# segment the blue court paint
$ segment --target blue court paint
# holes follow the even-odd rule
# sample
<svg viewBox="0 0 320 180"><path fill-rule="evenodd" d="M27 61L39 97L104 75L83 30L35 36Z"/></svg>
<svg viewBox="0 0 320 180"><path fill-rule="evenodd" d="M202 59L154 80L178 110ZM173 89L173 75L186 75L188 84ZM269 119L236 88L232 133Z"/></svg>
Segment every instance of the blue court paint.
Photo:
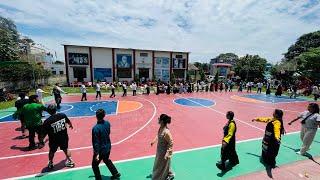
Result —
<svg viewBox="0 0 320 180"><path fill-rule="evenodd" d="M302 101L306 101L305 99L297 98L293 99L295 98L290 99L290 97L286 96L280 96L276 97L275 95L256 94L247 94L249 95L245 95L242 97L251 98L257 100L258 100L271 103L276 103L291 102Z"/></svg>
<svg viewBox="0 0 320 180"><path fill-rule="evenodd" d="M211 100L199 98L178 98L180 99L175 99L174 102L180 105L194 107L212 106L215 105L215 102Z"/></svg>
<svg viewBox="0 0 320 180"><path fill-rule="evenodd" d="M69 117L92 116L95 116L95 112L96 110L101 108L105 110L107 115L110 114L116 114L117 108L117 101L100 101L98 102L83 102L69 103L65 103L61 104L61 109L57 111L60 112L64 113ZM10 116L4 117L0 117L0 122L13 121L18 121L14 119L13 118L11 114ZM43 115L47 117L49 116L48 113L44 112Z"/></svg>

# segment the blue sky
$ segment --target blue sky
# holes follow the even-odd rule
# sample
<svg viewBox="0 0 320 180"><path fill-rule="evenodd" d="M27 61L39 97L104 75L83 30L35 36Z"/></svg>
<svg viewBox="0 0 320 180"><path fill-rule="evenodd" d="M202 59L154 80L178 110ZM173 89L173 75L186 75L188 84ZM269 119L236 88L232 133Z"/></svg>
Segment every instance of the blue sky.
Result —
<svg viewBox="0 0 320 180"><path fill-rule="evenodd" d="M206 62L221 53L232 52L241 56L247 54L257 54L271 62L279 62L290 45L294 43L299 36L306 33L320 30L320 0L314 0L203 0L100 0L81 1L77 0L43 0L39 1L33 0L1 0L0 5L0 15L10 18L16 22L18 29L23 35L27 36L49 48L52 52L56 51L60 60L64 59L62 43L66 43L87 45L110 46L129 48L159 49L170 50L191 51L190 60Z"/></svg>

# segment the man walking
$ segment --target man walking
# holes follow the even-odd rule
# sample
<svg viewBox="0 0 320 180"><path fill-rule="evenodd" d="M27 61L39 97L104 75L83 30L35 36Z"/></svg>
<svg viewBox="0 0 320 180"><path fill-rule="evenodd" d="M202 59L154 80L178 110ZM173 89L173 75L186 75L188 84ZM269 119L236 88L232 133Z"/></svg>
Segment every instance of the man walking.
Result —
<svg viewBox="0 0 320 180"><path fill-rule="evenodd" d="M69 139L67 131L66 124L68 124L69 128L73 129L73 126L71 122L65 114L61 113L56 113L57 109L56 105L52 104L47 107L47 111L51 116L43 122L44 136L44 138L47 133L48 134L49 138L49 158L48 169L52 169L53 167L53 160L55 153L59 147L66 155L66 159L65 166L68 167L74 167L75 165L72 159L71 158L71 153L68 149L68 145Z"/></svg>
<svg viewBox="0 0 320 180"><path fill-rule="evenodd" d="M38 147L40 149L45 146L44 145L42 129L42 122L41 118L43 110L44 111L46 111L46 107L44 105L40 104L39 105L38 97L37 95L33 95L29 97L29 104L24 105L22 109L22 118L24 118L26 127L29 131L29 150L35 149L36 147L35 140L34 142L35 135L37 132L39 142Z"/></svg>
<svg viewBox="0 0 320 180"><path fill-rule="evenodd" d="M104 120L105 115L105 111L102 109L98 109L96 112L97 124L93 127L92 132L92 144L94 152L93 155L92 164L92 168L95 175L96 180L102 180L101 176L100 171L98 166L102 159L106 165L111 173L112 174L111 179L119 179L121 175L117 170L113 163L109 158L111 149L110 130L110 123L106 120Z"/></svg>
<svg viewBox="0 0 320 180"><path fill-rule="evenodd" d="M110 98L112 98L116 96L115 93L115 87L113 83L112 82L110 88L111 86L112 95L111 93Z"/></svg>
<svg viewBox="0 0 320 180"><path fill-rule="evenodd" d="M80 90L82 94L81 102L82 101L84 100L87 101L87 95L86 97L87 90L85 85L84 82L83 82L80 88Z"/></svg>
<svg viewBox="0 0 320 180"><path fill-rule="evenodd" d="M98 98L98 96L100 101L101 97L101 87L100 82L99 80L96 84L96 101Z"/></svg>

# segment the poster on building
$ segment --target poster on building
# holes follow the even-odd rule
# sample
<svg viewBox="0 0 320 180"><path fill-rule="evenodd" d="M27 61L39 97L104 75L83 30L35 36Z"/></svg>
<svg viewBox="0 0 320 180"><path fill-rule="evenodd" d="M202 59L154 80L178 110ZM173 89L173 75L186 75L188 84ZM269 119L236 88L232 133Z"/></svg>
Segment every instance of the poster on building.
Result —
<svg viewBox="0 0 320 180"><path fill-rule="evenodd" d="M173 65L171 66L175 69L181 69L186 68L185 65L186 59L178 58L173 58L172 61Z"/></svg>
<svg viewBox="0 0 320 180"><path fill-rule="evenodd" d="M163 57L162 60L162 66L160 67L165 68L169 68L169 58Z"/></svg>
<svg viewBox="0 0 320 180"><path fill-rule="evenodd" d="M94 80L99 81L108 81L108 82L112 81L112 69L110 68L94 68Z"/></svg>
<svg viewBox="0 0 320 180"><path fill-rule="evenodd" d="M68 53L68 61L69 65L88 65L89 63L88 58L88 54L84 53Z"/></svg>
<svg viewBox="0 0 320 180"><path fill-rule="evenodd" d="M169 71L170 70L167 70L163 69L162 72L162 80L163 82L167 82L170 80L169 76L170 78Z"/></svg>
<svg viewBox="0 0 320 180"><path fill-rule="evenodd" d="M117 68L131 68L132 62L132 55L128 54L117 54Z"/></svg>

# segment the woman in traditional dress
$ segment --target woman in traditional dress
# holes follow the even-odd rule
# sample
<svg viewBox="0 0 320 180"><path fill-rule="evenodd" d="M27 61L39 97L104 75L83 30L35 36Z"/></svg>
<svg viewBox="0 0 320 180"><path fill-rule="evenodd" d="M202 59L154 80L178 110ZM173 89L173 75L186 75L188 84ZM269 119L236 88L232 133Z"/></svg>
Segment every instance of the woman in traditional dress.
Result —
<svg viewBox="0 0 320 180"><path fill-rule="evenodd" d="M173 141L172 136L167 126L167 125L171 123L171 117L165 114L161 114L159 119L160 129L159 127L158 133L154 140L151 142L151 146L157 142L157 150L154 165L153 167L152 180L171 180L175 177L171 169L171 160L173 149L172 150L173 145Z"/></svg>
<svg viewBox="0 0 320 180"><path fill-rule="evenodd" d="M276 157L278 153L280 146L281 141L281 137L285 132L282 118L283 116L283 111L278 109L276 109L273 114L273 118L269 117L263 118L256 118L251 121L254 121L267 123L266 129L265 130L265 134L262 143L262 154L261 159L264 163L272 168L275 168L276 164Z"/></svg>

